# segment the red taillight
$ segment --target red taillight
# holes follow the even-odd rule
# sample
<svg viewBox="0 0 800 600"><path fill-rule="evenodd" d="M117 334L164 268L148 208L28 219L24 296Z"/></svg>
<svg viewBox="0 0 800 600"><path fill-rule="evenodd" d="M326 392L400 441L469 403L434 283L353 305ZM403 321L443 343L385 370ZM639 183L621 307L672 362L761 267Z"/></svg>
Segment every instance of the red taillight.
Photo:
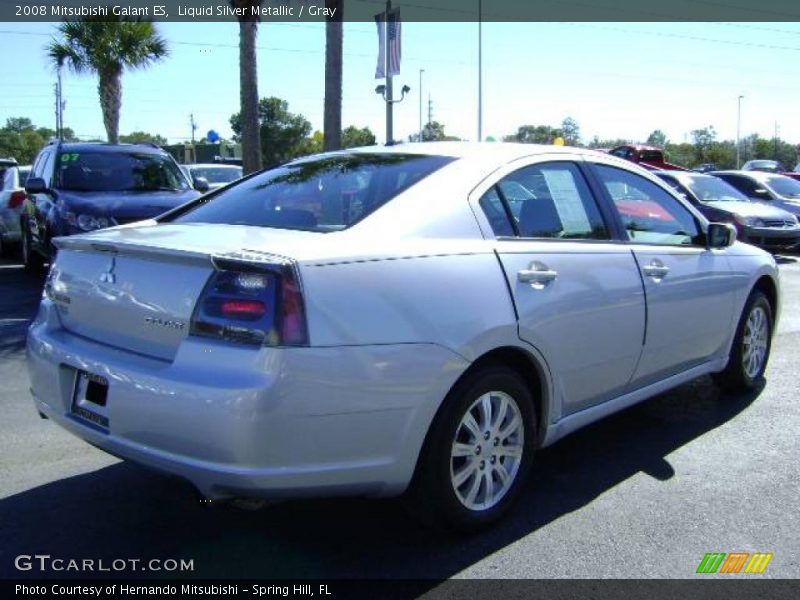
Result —
<svg viewBox="0 0 800 600"><path fill-rule="evenodd" d="M25 191L19 190L11 193L8 202L8 208L14 209L20 207L24 201L26 197Z"/></svg>
<svg viewBox="0 0 800 600"><path fill-rule="evenodd" d="M284 345L307 345L308 339L303 297L293 264L287 261L276 264L261 262L255 263L218 257L214 257L214 264L217 270L213 273L196 305L190 328L191 334L247 344L279 346Z"/></svg>
<svg viewBox="0 0 800 600"><path fill-rule="evenodd" d="M221 303L220 310L221 314L225 317L237 319L241 318L248 319L258 319L264 316L267 310L265 304L259 301L244 301L228 300Z"/></svg>

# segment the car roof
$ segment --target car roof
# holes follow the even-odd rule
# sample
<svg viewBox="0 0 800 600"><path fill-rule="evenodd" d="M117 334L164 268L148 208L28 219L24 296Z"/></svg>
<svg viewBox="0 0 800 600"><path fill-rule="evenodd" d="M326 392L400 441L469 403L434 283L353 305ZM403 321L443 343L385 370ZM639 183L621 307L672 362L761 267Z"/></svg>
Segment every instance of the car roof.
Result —
<svg viewBox="0 0 800 600"><path fill-rule="evenodd" d="M653 173L658 176L668 176L677 179L710 178L713 176L711 174L694 171L661 170L653 171Z"/></svg>
<svg viewBox="0 0 800 600"><path fill-rule="evenodd" d="M183 164L180 166L187 168L193 168L197 167L204 168L217 168L242 169L242 166L240 165L221 163L194 163L190 164Z"/></svg>
<svg viewBox="0 0 800 600"><path fill-rule="evenodd" d="M72 142L58 144L60 151L75 152L89 151L96 152L107 152L111 153L121 151L136 150L137 152L157 154L168 154L165 150L155 145L145 144L130 144L124 143L120 144L116 144L93 142Z"/></svg>
<svg viewBox="0 0 800 600"><path fill-rule="evenodd" d="M506 142L479 142L443 141L442 142L402 143L386 146L368 146L348 149L300 158L297 162L319 157L353 153L390 154L414 154L476 159L486 158L492 161L512 161L516 159L539 154L585 154L601 156L607 156L605 153L578 147Z"/></svg>
<svg viewBox="0 0 800 600"><path fill-rule="evenodd" d="M714 175L736 175L748 177L759 180L780 175L778 173L759 171L726 170L714 171L709 174Z"/></svg>

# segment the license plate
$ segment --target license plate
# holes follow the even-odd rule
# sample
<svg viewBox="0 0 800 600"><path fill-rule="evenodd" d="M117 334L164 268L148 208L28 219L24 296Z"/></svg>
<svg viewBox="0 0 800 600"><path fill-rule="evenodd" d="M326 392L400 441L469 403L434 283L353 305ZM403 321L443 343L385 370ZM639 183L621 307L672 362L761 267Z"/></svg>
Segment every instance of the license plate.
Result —
<svg viewBox="0 0 800 600"><path fill-rule="evenodd" d="M107 402L108 382L104 377L83 371L77 371L75 381L71 410L72 414L101 427L108 429L109 425L106 402Z"/></svg>

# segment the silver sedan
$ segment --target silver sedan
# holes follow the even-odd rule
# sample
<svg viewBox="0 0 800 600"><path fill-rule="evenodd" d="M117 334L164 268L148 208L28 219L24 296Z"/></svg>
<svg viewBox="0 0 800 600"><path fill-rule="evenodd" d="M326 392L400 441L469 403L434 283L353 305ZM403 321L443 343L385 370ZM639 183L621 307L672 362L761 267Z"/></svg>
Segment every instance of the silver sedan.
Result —
<svg viewBox="0 0 800 600"><path fill-rule="evenodd" d="M588 150L527 145L436 143L351 150L306 158L257 174L150 221L54 240L59 250L28 338L29 367L36 406L41 413L92 444L114 454L188 479L207 499L404 494L424 519L454 529L476 529L497 520L517 498L537 451L585 425L701 375L711 374L734 393L761 386L778 313L778 271L771 255L737 241L731 225L711 224L653 175L624 160Z"/></svg>

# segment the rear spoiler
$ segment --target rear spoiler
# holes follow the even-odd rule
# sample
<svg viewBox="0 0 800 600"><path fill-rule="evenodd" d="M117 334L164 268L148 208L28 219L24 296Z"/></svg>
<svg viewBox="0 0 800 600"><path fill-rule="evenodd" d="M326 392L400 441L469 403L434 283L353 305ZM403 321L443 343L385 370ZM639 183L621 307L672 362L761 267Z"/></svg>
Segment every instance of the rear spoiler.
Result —
<svg viewBox="0 0 800 600"><path fill-rule="evenodd" d="M57 249L61 249L82 252L105 253L136 257L146 259L153 259L157 256L159 260L184 264L212 266L212 256L208 253L177 250L146 245L115 242L111 243L91 240L91 237L77 236L63 236L54 238L52 242Z"/></svg>

